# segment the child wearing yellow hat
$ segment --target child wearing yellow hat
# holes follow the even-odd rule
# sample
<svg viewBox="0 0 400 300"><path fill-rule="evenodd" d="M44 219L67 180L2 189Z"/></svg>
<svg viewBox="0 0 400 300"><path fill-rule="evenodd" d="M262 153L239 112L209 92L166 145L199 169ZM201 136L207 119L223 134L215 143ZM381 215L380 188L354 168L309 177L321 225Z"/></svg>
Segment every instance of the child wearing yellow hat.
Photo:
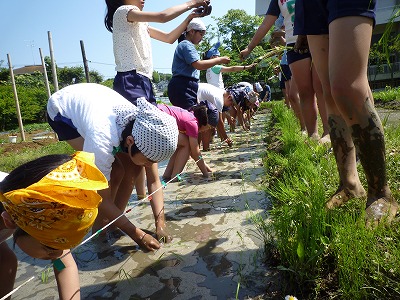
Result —
<svg viewBox="0 0 400 300"><path fill-rule="evenodd" d="M4 241L8 236L14 232L14 242L27 254L34 258L54 260L60 259L62 267L54 269L58 285L60 299L79 299L79 278L76 264L69 249L79 244L90 229L96 218L101 198L97 191L108 187L107 180L94 163L94 155L86 152L78 152L72 156L66 155L48 155L24 164L14 170L0 182L0 211L2 217L0 221L0 258L2 262L0 272L0 277L4 280L0 289L0 298L12 290L16 272L16 258L14 254ZM11 261L6 261L6 256Z"/></svg>

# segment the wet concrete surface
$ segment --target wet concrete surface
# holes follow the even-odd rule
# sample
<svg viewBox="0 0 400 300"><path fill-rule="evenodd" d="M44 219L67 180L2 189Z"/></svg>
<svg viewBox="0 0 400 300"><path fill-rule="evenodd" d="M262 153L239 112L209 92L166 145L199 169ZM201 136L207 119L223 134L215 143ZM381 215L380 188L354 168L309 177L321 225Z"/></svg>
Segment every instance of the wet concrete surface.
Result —
<svg viewBox="0 0 400 300"><path fill-rule="evenodd" d="M398 110L393 110L378 108L377 111L380 118L383 124L389 126L398 126L398 125L400 121L400 111Z"/></svg>
<svg viewBox="0 0 400 300"><path fill-rule="evenodd" d="M235 144L231 149L225 144L214 143L210 152L202 153L205 160L215 172L211 180L204 179L193 161L189 161L181 182L171 183L164 188L165 208L168 228L174 237L172 242L153 253L143 253L130 238L123 235L110 235L106 238L99 237L76 249L73 253L78 265L81 285L81 299L253 299L259 297L264 293L268 280L268 270L263 262L262 241L254 226L249 220L250 214L263 214L268 204L268 199L260 189L263 171L261 157L264 150L261 131L267 115L258 114L250 132L244 132L238 128L236 133L230 135ZM15 293L11 299L58 299L57 287L52 270L48 274L48 281L42 282L41 277L48 262L33 259L25 255L16 247L19 259L16 287L34 275L36 279L30 282ZM130 203L135 208L127 216L137 226L151 231L155 230L154 221L149 203L138 204L134 194ZM161 165L160 176L163 171Z"/></svg>

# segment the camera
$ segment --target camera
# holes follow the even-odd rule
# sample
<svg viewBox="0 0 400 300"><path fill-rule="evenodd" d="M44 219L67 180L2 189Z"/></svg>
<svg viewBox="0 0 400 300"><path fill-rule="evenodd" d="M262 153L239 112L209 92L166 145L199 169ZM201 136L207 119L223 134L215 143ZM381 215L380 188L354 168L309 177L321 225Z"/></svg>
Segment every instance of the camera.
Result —
<svg viewBox="0 0 400 300"><path fill-rule="evenodd" d="M210 15L212 11L212 6L210 5L206 6L201 6L196 9L195 12L197 14L205 16Z"/></svg>

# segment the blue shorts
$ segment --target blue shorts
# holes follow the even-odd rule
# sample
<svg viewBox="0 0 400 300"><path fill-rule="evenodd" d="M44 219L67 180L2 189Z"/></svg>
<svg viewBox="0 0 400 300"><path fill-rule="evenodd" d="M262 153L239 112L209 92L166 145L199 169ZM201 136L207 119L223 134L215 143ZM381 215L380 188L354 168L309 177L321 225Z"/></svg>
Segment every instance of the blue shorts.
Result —
<svg viewBox="0 0 400 300"><path fill-rule="evenodd" d="M67 118L62 116L61 116L59 112L55 117L53 121L47 113L47 115L48 123L57 134L60 141L65 141L77 138L82 136L78 133L78 132L76 127L73 124L71 120Z"/></svg>
<svg viewBox="0 0 400 300"><path fill-rule="evenodd" d="M125 72L118 72L114 78L113 89L123 96L133 104L136 106L137 99L141 97L145 97L150 103L156 105L156 101L151 80L147 77L143 75L137 73L136 70Z"/></svg>
<svg viewBox="0 0 400 300"><path fill-rule="evenodd" d="M297 52L294 51L293 48L295 44L294 43L292 44L288 44L287 46L292 48L287 50L287 60L289 65L297 61L302 60L307 58L311 58L310 50L306 53L301 54Z"/></svg>
<svg viewBox="0 0 400 300"><path fill-rule="evenodd" d="M194 78L190 77L180 76L173 76L168 85L168 96L171 103L175 106L180 107L184 109L188 109L197 104L198 80Z"/></svg>
<svg viewBox="0 0 400 300"><path fill-rule="evenodd" d="M375 26L375 14L376 0L296 0L295 11L294 34L297 35L316 35L327 34L329 33L328 28L330 23L336 19L343 17L354 16L362 16L372 18Z"/></svg>

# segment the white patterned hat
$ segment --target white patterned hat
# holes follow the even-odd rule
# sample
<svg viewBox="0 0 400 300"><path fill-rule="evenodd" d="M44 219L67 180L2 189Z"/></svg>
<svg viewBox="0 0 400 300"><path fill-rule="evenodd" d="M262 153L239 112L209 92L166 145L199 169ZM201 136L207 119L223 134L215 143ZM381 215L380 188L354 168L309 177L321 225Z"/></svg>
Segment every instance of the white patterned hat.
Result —
<svg viewBox="0 0 400 300"><path fill-rule="evenodd" d="M175 151L177 147L179 131L175 118L163 112L143 98L139 98L137 101L137 116L132 131L132 136L134 137L135 143L140 152L150 160L158 162L164 160L169 159Z"/></svg>

